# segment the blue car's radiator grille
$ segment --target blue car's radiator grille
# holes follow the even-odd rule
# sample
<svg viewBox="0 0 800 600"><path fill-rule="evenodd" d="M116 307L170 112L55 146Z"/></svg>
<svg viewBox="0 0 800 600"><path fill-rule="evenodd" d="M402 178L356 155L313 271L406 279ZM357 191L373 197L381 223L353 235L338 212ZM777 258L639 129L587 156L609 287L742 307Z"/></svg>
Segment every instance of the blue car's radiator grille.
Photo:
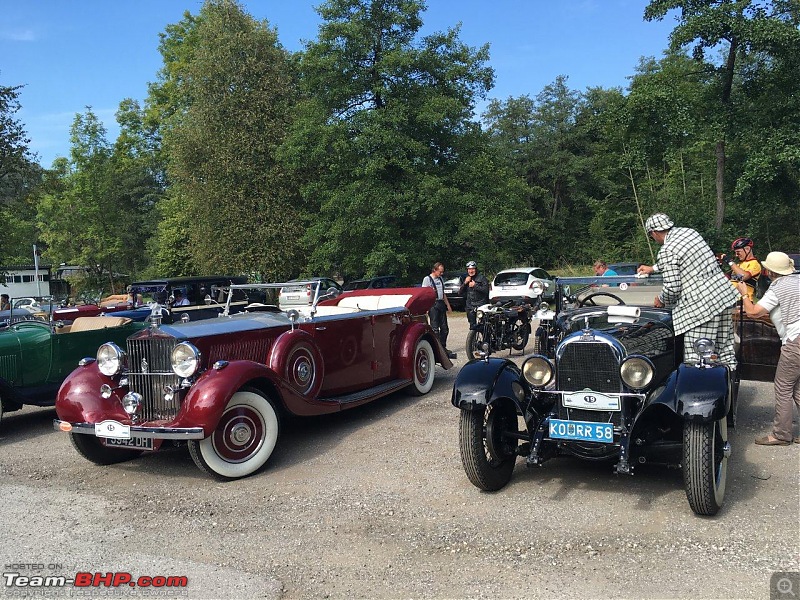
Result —
<svg viewBox="0 0 800 600"><path fill-rule="evenodd" d="M130 391L140 393L143 398L143 408L139 418L143 421L168 420L175 417L179 407L179 395L175 393L170 401L164 399L166 386L177 390L181 380L171 369L171 353L176 343L176 339L165 337L150 337L128 340L127 347L129 371L128 375Z"/></svg>
<svg viewBox="0 0 800 600"><path fill-rule="evenodd" d="M585 342L575 342L562 345L562 353L557 365L557 373L558 389L566 391L579 391L587 388L599 392L617 392L621 391L619 368L619 363L612 348L605 343Z"/></svg>

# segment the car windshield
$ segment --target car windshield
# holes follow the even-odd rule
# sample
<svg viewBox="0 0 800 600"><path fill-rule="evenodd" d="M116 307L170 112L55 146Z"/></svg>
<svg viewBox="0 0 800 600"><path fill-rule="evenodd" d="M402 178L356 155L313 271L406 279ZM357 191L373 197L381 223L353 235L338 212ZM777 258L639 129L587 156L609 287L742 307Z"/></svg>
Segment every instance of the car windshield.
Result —
<svg viewBox="0 0 800 600"><path fill-rule="evenodd" d="M369 280L365 280L361 281L352 281L344 285L343 288L345 291L349 291L361 289L368 289L370 282Z"/></svg>
<svg viewBox="0 0 800 600"><path fill-rule="evenodd" d="M526 284L528 279L528 274L523 272L514 272L510 273L501 273L496 276L494 282L495 286L502 285L510 285L517 286Z"/></svg>

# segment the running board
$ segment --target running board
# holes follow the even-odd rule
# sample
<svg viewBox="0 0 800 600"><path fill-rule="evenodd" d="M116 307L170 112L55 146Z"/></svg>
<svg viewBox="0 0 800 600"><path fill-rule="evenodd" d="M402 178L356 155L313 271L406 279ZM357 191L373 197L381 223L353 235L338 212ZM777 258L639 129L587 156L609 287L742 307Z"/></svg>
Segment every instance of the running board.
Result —
<svg viewBox="0 0 800 600"><path fill-rule="evenodd" d="M347 404L364 400L376 398L387 395L393 392L401 389L413 383L413 379L398 379L347 395L333 397L319 398L320 401L329 402L337 402L341 404Z"/></svg>

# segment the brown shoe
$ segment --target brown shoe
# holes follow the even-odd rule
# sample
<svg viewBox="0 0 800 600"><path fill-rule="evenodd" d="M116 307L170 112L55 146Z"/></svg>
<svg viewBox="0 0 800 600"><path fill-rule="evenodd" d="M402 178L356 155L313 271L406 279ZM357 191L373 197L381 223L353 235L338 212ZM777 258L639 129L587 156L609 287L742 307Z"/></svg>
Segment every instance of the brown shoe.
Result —
<svg viewBox="0 0 800 600"><path fill-rule="evenodd" d="M776 446L784 446L789 445L793 442L785 440L782 440L775 438L770 435L755 438L755 444L759 445Z"/></svg>

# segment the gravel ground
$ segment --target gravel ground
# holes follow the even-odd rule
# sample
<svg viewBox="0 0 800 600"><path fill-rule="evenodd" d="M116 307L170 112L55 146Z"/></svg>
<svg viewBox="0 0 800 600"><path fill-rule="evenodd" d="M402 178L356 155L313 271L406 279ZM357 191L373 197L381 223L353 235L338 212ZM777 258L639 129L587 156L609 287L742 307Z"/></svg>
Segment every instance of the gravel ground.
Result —
<svg viewBox="0 0 800 600"><path fill-rule="evenodd" d="M610 466L561 457L531 471L519 460L512 482L498 493L481 493L467 481L458 451L458 412L449 403L453 380L464 360L465 318L458 313L451 317L451 348L460 354L454 370L439 370L433 391L421 398L399 393L339 415L287 422L274 457L262 472L237 482L219 483L201 474L182 447L110 467L97 467L82 459L71 447L68 437L52 430L53 410L30 408L6 415L0 430L1 553L5 572L48 576L123 570L135 576L187 576L189 586L180 590L133 588L12 588L4 575L5 596L51 597L288 598L769 598L771 574L780 571L800 571L800 447L758 447L751 440L771 423L773 400L771 384L743 383L738 429L730 435L733 447L725 508L714 518L697 518L687 505L680 471L642 465L634 477L612 475Z"/></svg>

